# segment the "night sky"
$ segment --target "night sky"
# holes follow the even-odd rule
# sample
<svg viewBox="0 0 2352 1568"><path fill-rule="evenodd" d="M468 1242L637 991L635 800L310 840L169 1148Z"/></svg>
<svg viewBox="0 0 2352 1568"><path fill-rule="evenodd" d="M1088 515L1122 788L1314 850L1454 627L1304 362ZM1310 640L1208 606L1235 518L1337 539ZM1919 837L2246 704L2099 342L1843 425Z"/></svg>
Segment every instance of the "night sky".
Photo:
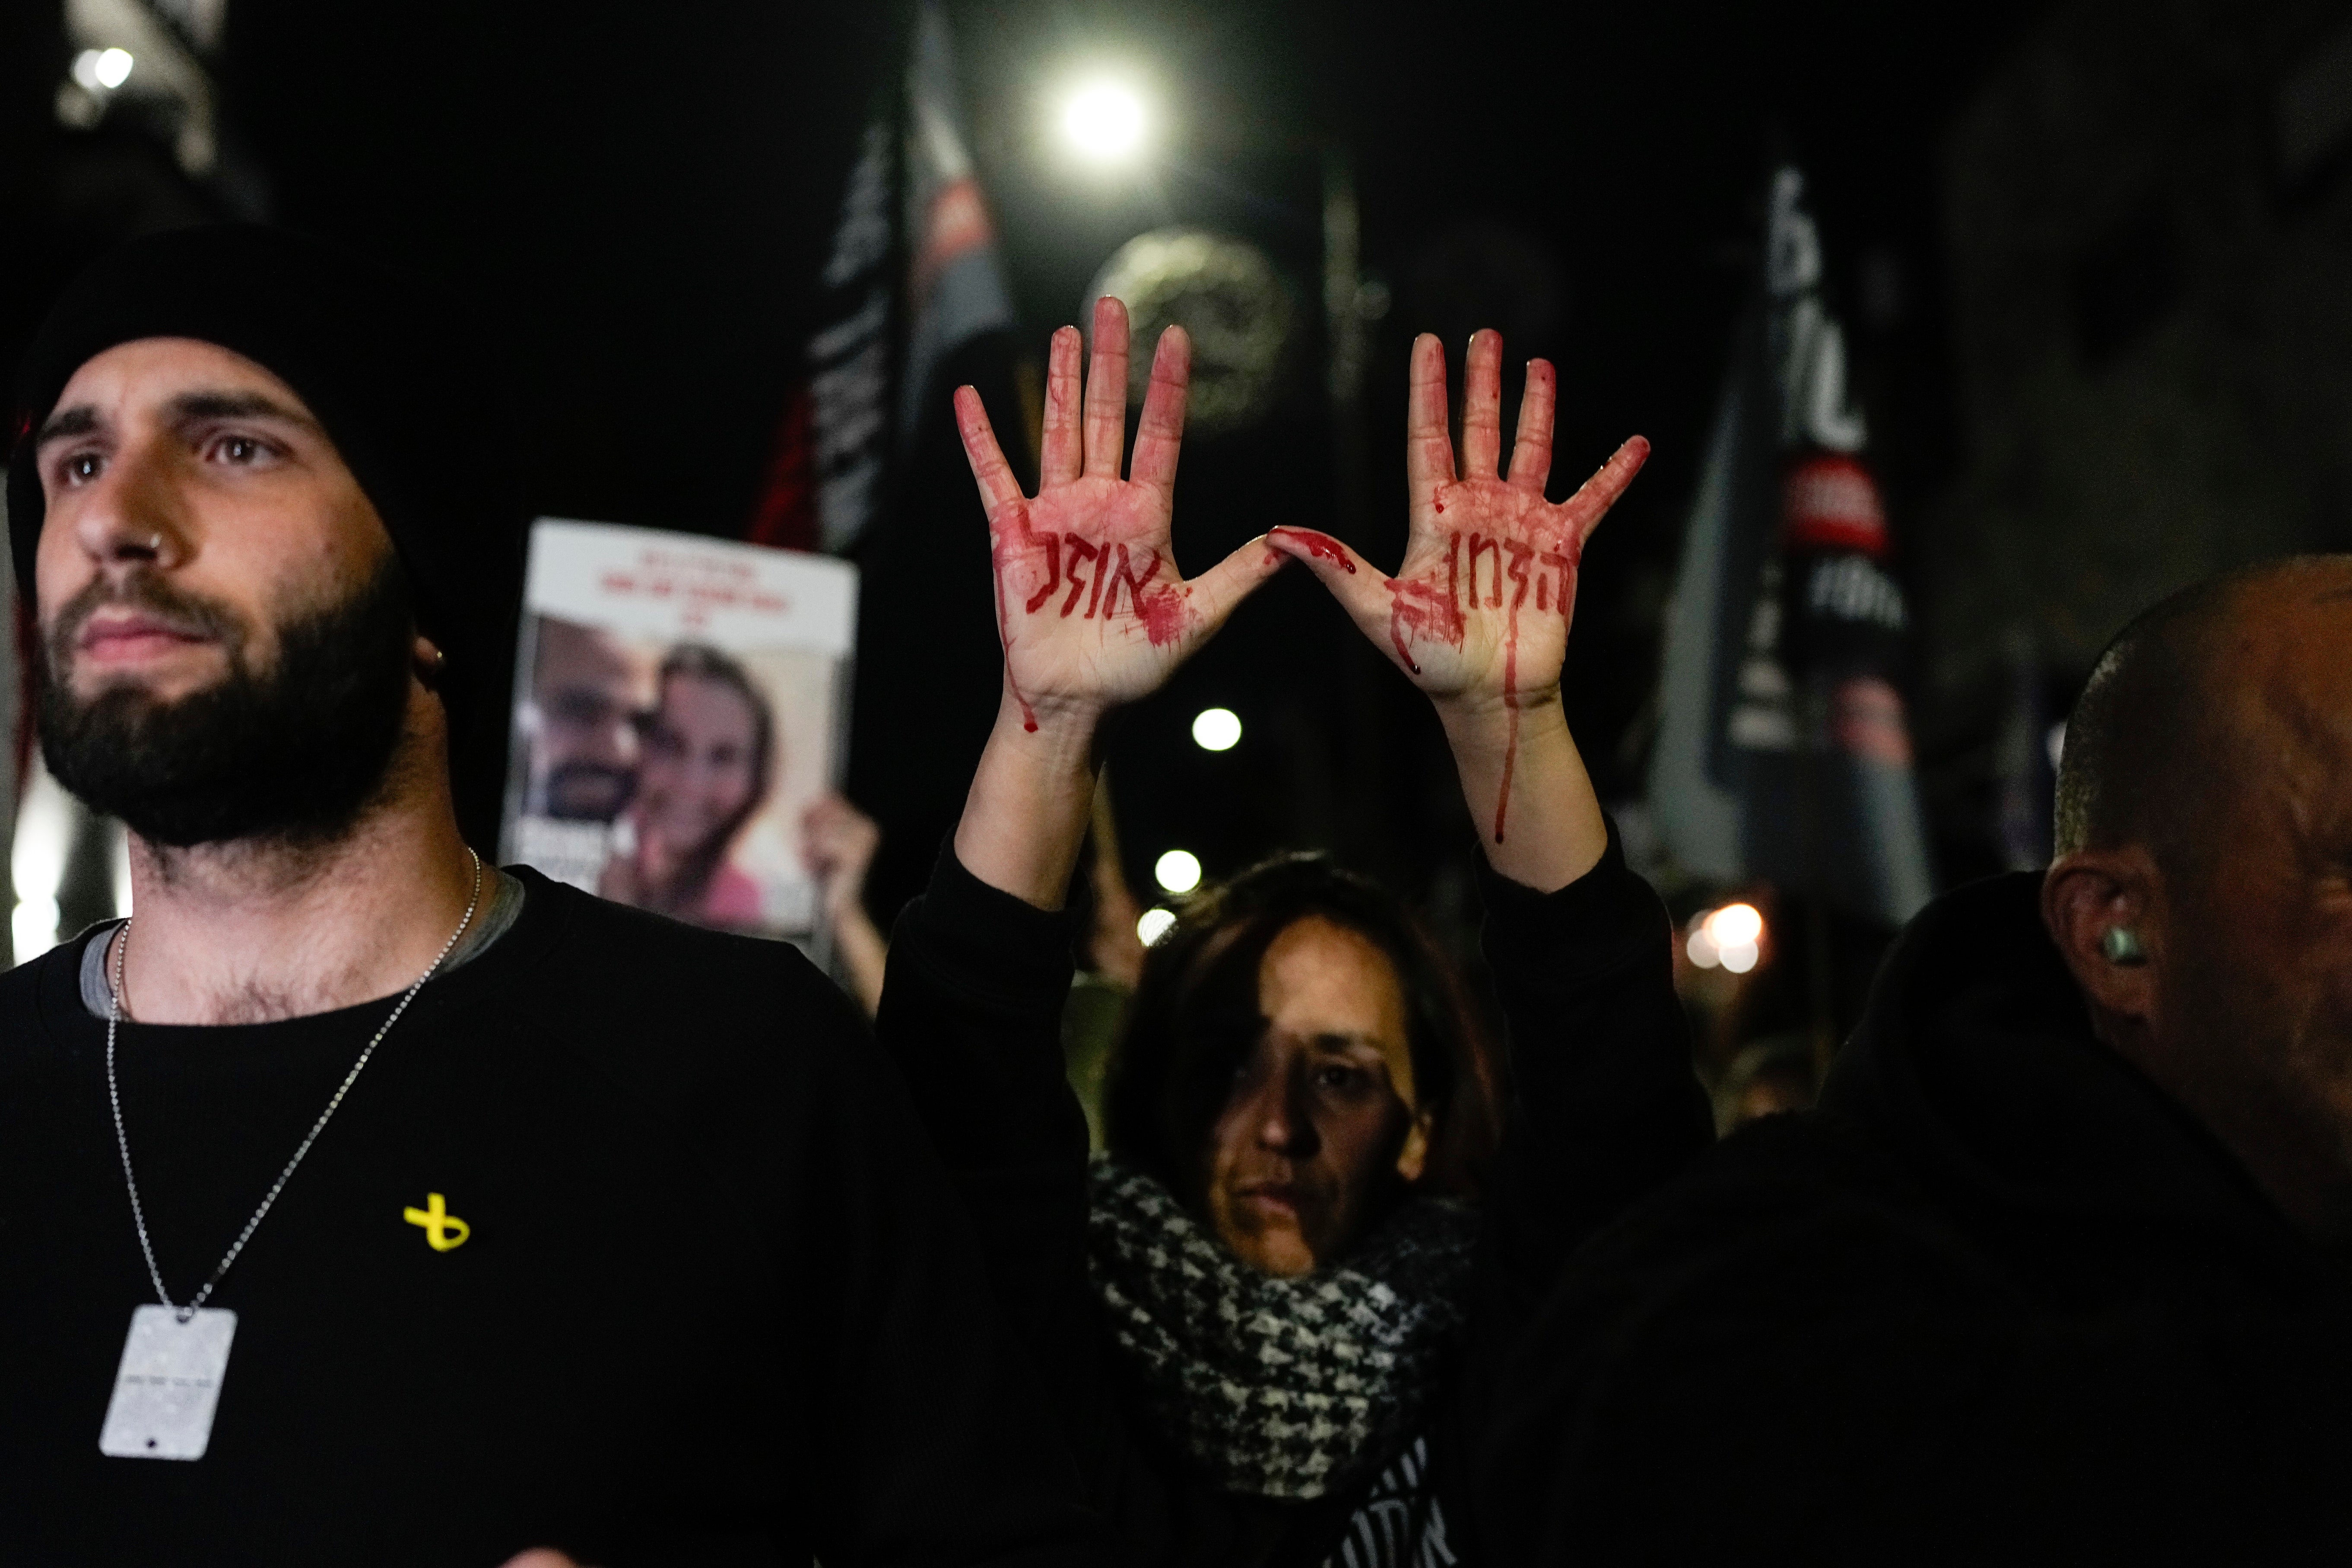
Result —
<svg viewBox="0 0 2352 1568"><path fill-rule="evenodd" d="M1276 256L1313 315L1322 160L1341 149L1358 173L1368 270L1394 291L1370 369L1371 520L1357 542L1383 561L1399 550L1403 352L1412 331L1503 328L1510 362L1547 353L1563 372L1556 474L1580 477L1628 433L1649 435L1656 458L1592 547L1570 671L1570 713L1607 797L1635 788L1662 602L1743 289L1768 159L1792 154L1809 170L1899 532L1906 500L1929 492L1952 464L1937 260L1937 139L1953 107L2037 8L2022 5L1549 5L1126 3L951 5L982 176L996 210L1030 352L1078 309L1086 281L1125 237L1171 221L1243 231ZM233 0L220 63L228 121L278 220L357 241L403 265L464 282L499 320L517 374L531 505L545 513L739 534L753 508L803 341L851 145L894 66L888 6L718 4L319 5L300 0ZM83 255L133 229L204 213L132 132L69 135L26 108L25 93L63 68L52 5L14 8L11 204L21 220L0 350L12 360L45 290ZM1188 458L1178 528L1188 561L1329 499L1329 434L1305 376L1290 416ZM1294 730L1364 688L1351 632L1297 583L1254 633L1236 627L1162 715L1129 724L1165 740L1192 700L1250 687ZM1074 178L1043 132L1055 87L1087 61L1130 66L1168 110L1150 177L1118 184ZM1326 748L1318 800L1379 784L1430 797L1426 717L1389 691L1370 729L1378 752ZM1315 821L1259 808L1183 825L1137 798L1130 868L1178 831L1198 834L1213 875L1288 840L1319 837ZM885 903L929 856L936 814L869 800L900 838L877 894ZM940 773L961 778L983 715L940 715ZM1196 763L1146 737L1132 772ZM448 439L467 440L469 387L450 386ZM1281 767L1223 795L1297 783L1297 746ZM1382 868L1425 885L1429 858ZM1411 800L1380 832L1418 831Z"/></svg>

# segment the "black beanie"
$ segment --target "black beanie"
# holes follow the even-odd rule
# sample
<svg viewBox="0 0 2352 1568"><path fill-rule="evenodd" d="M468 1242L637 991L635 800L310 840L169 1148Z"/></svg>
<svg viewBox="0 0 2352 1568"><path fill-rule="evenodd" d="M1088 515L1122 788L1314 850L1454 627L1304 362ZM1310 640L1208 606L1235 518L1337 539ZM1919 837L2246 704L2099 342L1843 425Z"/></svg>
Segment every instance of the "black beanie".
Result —
<svg viewBox="0 0 2352 1568"><path fill-rule="evenodd" d="M133 241L100 258L68 286L35 335L17 381L18 437L8 476L8 526L19 595L36 613L35 565L46 502L29 443L73 374L90 358L122 342L162 336L210 342L260 364L291 386L319 419L388 530L410 585L418 626L447 657L437 685L449 714L452 773L461 826L478 847L496 844L516 622L522 587L526 524L505 401L479 342L450 306L355 255L315 240L257 226L215 226L170 231Z"/></svg>

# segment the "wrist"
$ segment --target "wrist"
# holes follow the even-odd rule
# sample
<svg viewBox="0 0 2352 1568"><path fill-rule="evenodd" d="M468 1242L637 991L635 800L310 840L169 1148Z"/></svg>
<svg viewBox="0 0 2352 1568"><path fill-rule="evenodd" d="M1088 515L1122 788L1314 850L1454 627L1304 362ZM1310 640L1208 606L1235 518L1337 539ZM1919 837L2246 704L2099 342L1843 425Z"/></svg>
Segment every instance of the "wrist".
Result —
<svg viewBox="0 0 2352 1568"><path fill-rule="evenodd" d="M1059 909L1087 826L1095 783L1093 750L1102 710L1097 704L1023 704L1008 691L972 782L954 839L957 858L980 880L1042 909Z"/></svg>
<svg viewBox="0 0 2352 1568"><path fill-rule="evenodd" d="M1109 710L1107 703L1052 698L1024 701L1008 690L1002 696L990 742L1033 767L1042 765L1060 771L1093 772L1093 752L1100 729Z"/></svg>
<svg viewBox="0 0 2352 1568"><path fill-rule="evenodd" d="M1523 736L1530 725L1566 725L1560 688L1555 685L1543 689L1519 691L1507 697L1497 691L1464 692L1432 699L1443 729L1458 750L1464 743L1504 745L1515 730Z"/></svg>

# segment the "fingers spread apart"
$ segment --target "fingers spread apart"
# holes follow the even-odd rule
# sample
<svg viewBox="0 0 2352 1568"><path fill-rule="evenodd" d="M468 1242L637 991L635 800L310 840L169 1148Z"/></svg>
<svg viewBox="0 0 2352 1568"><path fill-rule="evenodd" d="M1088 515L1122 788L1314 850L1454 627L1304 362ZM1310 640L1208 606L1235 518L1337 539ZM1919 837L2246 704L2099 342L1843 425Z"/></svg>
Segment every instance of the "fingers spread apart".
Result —
<svg viewBox="0 0 2352 1568"><path fill-rule="evenodd" d="M1190 372L1190 340L1182 328L1171 325L1162 332L1155 353L1150 379L1140 417L1130 475L1133 481L1172 495L1185 415Z"/></svg>
<svg viewBox="0 0 2352 1568"><path fill-rule="evenodd" d="M1501 437L1500 428L1502 341L1499 332L1484 328L1471 336L1466 357L1461 472L1465 479L1486 479L1498 478Z"/></svg>
<svg viewBox="0 0 2352 1568"><path fill-rule="evenodd" d="M1528 364L1526 385L1517 421L1507 480L1515 487L1542 495L1550 468L1557 395L1556 372L1549 362L1538 358Z"/></svg>
<svg viewBox="0 0 2352 1568"><path fill-rule="evenodd" d="M1082 336L1075 327L1064 326L1054 333L1050 343L1041 436L1041 487L1071 483L1081 476L1083 457L1080 414Z"/></svg>
<svg viewBox="0 0 2352 1568"><path fill-rule="evenodd" d="M1124 438L1129 330L1126 307L1114 297L1105 296L1095 302L1092 351L1084 398L1085 472L1089 477L1119 479Z"/></svg>
<svg viewBox="0 0 2352 1568"><path fill-rule="evenodd" d="M1407 447L1407 471L1414 505L1422 504L1437 488L1455 480L1454 457L1450 437L1445 355L1442 342L1432 334L1421 334L1414 342L1410 367Z"/></svg>
<svg viewBox="0 0 2352 1568"><path fill-rule="evenodd" d="M1637 436L1628 438L1606 462L1559 508L1562 515L1580 543L1626 489L1645 461L1651 447L1646 438Z"/></svg>
<svg viewBox="0 0 2352 1568"><path fill-rule="evenodd" d="M977 389L968 384L956 389L954 405L959 432L971 468L982 493L984 507L992 521L1008 508L1017 508L1025 500L1019 483L1004 458Z"/></svg>

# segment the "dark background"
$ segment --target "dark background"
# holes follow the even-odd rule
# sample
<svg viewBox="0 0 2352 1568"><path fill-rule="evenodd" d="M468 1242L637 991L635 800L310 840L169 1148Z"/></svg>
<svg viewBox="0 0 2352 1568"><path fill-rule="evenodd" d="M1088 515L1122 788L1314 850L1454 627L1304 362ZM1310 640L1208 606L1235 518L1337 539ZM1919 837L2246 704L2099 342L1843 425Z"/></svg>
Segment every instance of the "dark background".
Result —
<svg viewBox="0 0 2352 1568"><path fill-rule="evenodd" d="M1947 882L2017 858L2000 825L1999 754L2026 694L2056 715L2106 634L2159 591L2245 555L2352 537L2352 475L2336 451L2352 398L2352 229L2333 152L2282 153L2281 98L2337 44L2347 7L2330 3L1636 5L1035 3L951 5L973 138L1033 355L1121 240L1172 220L1242 231L1273 253L1316 319L1322 169L1344 155L1361 193L1365 269L1394 296L1376 331L1362 436L1372 457L1358 543L1383 562L1400 552L1402 359L1412 331L1503 328L1511 359L1554 357L1564 387L1556 472L1578 477L1637 430L1656 456L1591 551L1569 677L1570 717L1608 801L1639 795L1664 598L1753 249L1765 169L1784 155L1807 170L1919 623L1909 681L1940 875ZM342 237L473 289L501 322L522 395L522 455L535 511L740 535L751 516L801 354L851 146L895 67L891 7L764 4L318 5L313 0L234 0L215 54L228 163L200 182L130 116L68 131L50 107L69 55L55 5L8 4L0 355L11 360L55 285L105 243L160 225L245 211ZM1295 574L1117 737L1112 764L1132 879L1171 844L1198 849L1214 876L1286 845L1327 844L1395 879L1448 925L1465 919L1469 831L1426 710ZM1276 521L1334 521L1333 435L1309 349L1291 399L1260 428L1187 449L1179 543L1192 567ZM873 899L887 914L927 863L989 719L970 681L920 687L895 675L864 718L922 739L851 777L891 837ZM1152 83L1168 123L1149 175L1120 182L1076 177L1044 132L1052 89L1087 60L1120 61ZM1184 738L1192 712L1213 700L1243 712L1244 745L1212 758ZM981 524L950 484L931 493L940 530ZM449 386L449 440L467 440L467 386Z"/></svg>

